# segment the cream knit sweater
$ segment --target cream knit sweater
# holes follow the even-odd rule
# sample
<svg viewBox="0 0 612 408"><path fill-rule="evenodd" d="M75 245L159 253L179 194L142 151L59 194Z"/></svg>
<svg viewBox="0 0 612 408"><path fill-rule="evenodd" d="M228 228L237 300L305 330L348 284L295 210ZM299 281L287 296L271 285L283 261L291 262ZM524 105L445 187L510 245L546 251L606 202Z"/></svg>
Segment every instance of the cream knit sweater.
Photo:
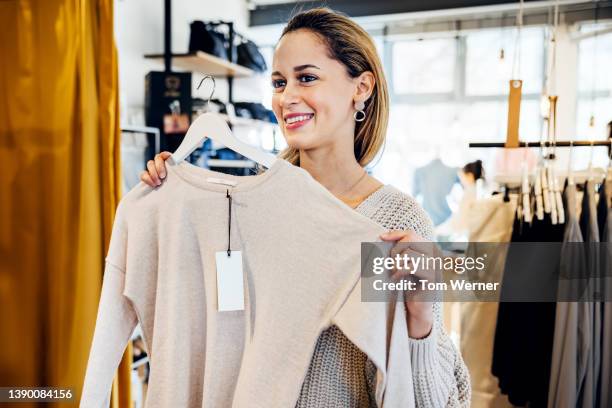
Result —
<svg viewBox="0 0 612 408"><path fill-rule="evenodd" d="M98 316L80 407L108 407L111 381L133 327L140 321L151 363L151 371L146 407L289 407L299 400L321 333L336 329L368 359L371 402L380 407L442 406L438 402L462 401L464 394L462 377L450 373L461 369L460 359L436 323L432 334L422 341L409 341L402 302L390 304L360 301L360 242L375 241L386 228L341 203L303 170L279 159L265 174L249 177L233 177L201 169L185 163L168 167L167 182L154 190L141 183L123 198L118 208L108 255ZM227 249L227 187L207 181L209 177L229 179L239 183L233 190L231 249L243 251L245 282L245 311L217 313L214 253Z"/></svg>
<svg viewBox="0 0 612 408"><path fill-rule="evenodd" d="M353 407L377 407L372 397L375 381L376 368L363 352L348 340L341 330L334 326L322 333L318 341L298 403L296 408ZM465 363L443 328L442 324L440 303L434 303L435 324L429 336L423 339L409 339L416 406L420 408L469 407L471 400L471 387L469 374ZM388 185L381 188L367 198L356 208L357 212L371 219L388 230L412 230L429 241L434 239L433 226L428 216L413 198Z"/></svg>

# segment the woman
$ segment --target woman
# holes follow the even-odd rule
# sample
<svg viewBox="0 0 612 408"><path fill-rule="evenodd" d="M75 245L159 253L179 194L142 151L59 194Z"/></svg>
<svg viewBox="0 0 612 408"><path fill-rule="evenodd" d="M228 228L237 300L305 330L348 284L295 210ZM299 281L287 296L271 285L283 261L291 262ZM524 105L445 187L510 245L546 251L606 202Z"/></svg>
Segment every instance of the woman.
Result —
<svg viewBox="0 0 612 408"><path fill-rule="evenodd" d="M476 161L468 163L463 167L459 175L460 180L464 188L475 187L477 180L484 180L484 170L481 159Z"/></svg>
<svg viewBox="0 0 612 408"><path fill-rule="evenodd" d="M318 8L298 14L286 26L275 50L272 69L273 109L288 145L280 157L307 170L316 180L346 204L390 230L380 238L386 241L414 242L432 240L432 223L413 199L368 175L364 168L380 150L384 140L388 119L388 99L387 86L374 43L367 33L349 18L325 8ZM406 300L407 323L410 340L415 395L418 407L469 406L470 391L469 378L464 363L442 328L439 304ZM320 336L296 407L354 407L371 406L376 369L363 353L345 337L334 325ZM163 152L147 163L148 172L144 171L140 179L154 187L160 185L166 174L164 161L170 156L170 152Z"/></svg>
<svg viewBox="0 0 612 408"><path fill-rule="evenodd" d="M470 209L477 198L477 191L481 190L482 186L478 187L478 180L484 181L484 170L481 159L468 163L460 170L457 173L463 189L463 193L457 209L448 220L443 223L436 228L436 234L440 237L449 237L453 240L461 241L466 239L466 236L469 232L469 227L470 221L473 217L470 213Z"/></svg>

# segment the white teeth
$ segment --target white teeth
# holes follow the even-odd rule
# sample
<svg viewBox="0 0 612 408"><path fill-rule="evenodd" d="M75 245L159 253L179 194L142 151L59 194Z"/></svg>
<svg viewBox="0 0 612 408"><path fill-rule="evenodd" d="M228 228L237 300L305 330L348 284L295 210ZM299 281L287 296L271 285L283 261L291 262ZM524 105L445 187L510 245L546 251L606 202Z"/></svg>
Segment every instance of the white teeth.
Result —
<svg viewBox="0 0 612 408"><path fill-rule="evenodd" d="M313 116L310 115L303 115L299 116L293 117L286 119L286 123L289 124L309 119Z"/></svg>

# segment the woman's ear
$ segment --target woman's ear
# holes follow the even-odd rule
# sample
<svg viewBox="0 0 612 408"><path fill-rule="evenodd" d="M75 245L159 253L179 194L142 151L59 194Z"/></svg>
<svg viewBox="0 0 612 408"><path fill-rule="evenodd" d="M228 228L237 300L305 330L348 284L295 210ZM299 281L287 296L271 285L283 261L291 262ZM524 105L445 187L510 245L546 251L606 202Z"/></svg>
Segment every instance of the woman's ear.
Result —
<svg viewBox="0 0 612 408"><path fill-rule="evenodd" d="M375 78L372 72L368 71L365 71L355 78L354 79L356 85L356 89L353 98L354 101L362 101L364 102L369 99L373 92L375 84Z"/></svg>

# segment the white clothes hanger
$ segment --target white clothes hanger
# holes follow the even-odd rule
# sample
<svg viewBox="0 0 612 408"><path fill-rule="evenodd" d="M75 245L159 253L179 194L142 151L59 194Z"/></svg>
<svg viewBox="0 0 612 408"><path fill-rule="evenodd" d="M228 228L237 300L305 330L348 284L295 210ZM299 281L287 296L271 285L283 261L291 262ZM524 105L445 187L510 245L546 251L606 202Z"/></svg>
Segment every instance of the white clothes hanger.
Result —
<svg viewBox="0 0 612 408"><path fill-rule="evenodd" d="M540 173L541 168L537 167L536 169L534 183L535 206L535 210L538 220L543 220L544 218L543 198L542 185L542 181Z"/></svg>
<svg viewBox="0 0 612 408"><path fill-rule="evenodd" d="M521 185L522 205L522 214L519 215L519 219L522 216L525 222L531 223L532 219L532 216L530 200L530 194L529 177L527 168L526 163L522 163L522 181Z"/></svg>
<svg viewBox="0 0 612 408"><path fill-rule="evenodd" d="M568 160L568 164L567 177L568 185L574 185L573 163L573 148L574 150L573 144L573 140L570 140L570 147Z"/></svg>
<svg viewBox="0 0 612 408"><path fill-rule="evenodd" d="M588 181L593 181L594 177L593 172L593 165L594 143L595 142L591 141L590 149L590 153L588 167Z"/></svg>
<svg viewBox="0 0 612 408"><path fill-rule="evenodd" d="M225 119L216 113L206 112L198 117L190 126L182 142L172 156L173 163L177 164L183 161L195 150L202 145L207 137L242 155L268 168L272 166L278 158L271 154L256 148L241 141L233 135ZM208 104L214 93L215 82L213 77L206 75L200 82L197 88L198 90L206 78L213 80L213 89L208 99Z"/></svg>

